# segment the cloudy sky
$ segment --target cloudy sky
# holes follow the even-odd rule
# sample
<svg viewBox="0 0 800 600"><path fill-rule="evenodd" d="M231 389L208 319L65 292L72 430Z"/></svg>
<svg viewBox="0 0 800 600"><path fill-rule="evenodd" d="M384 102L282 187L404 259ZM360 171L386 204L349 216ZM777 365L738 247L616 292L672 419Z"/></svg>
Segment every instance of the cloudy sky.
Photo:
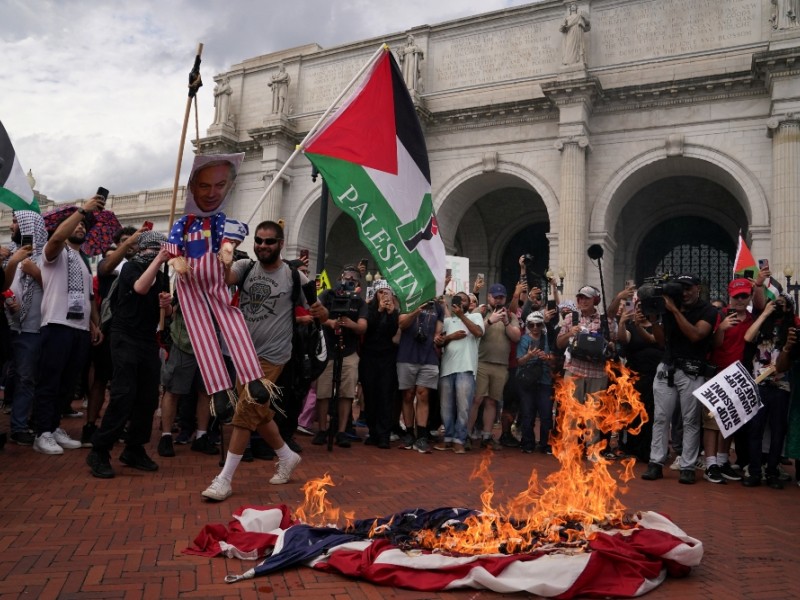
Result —
<svg viewBox="0 0 800 600"><path fill-rule="evenodd" d="M171 186L186 101L186 82L198 42L204 43L202 73L205 84L198 97L201 137L213 119L213 76L244 59L312 42L327 47L522 4L532 0L406 0L397 3L384 0L228 0L134 0L101 2L93 0L0 0L0 117L13 142L24 170L33 170L39 191L60 202L88 196L101 184L114 194ZM191 163L191 144L187 142L182 183ZM194 137L193 119L188 137Z"/></svg>

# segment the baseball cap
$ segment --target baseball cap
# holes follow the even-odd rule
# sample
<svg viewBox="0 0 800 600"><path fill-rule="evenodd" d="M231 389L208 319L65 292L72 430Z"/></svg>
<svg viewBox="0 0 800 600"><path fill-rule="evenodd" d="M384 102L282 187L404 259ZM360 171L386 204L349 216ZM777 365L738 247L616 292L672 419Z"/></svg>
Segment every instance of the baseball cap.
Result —
<svg viewBox="0 0 800 600"><path fill-rule="evenodd" d="M507 292L505 286L499 283L494 283L496 284L491 285L488 291L488 293L494 297L501 296L507 296Z"/></svg>
<svg viewBox="0 0 800 600"><path fill-rule="evenodd" d="M728 294L731 296L735 296L742 293L750 294L752 292L753 286L752 282L750 280L743 278L737 278L728 283Z"/></svg>
<svg viewBox="0 0 800 600"><path fill-rule="evenodd" d="M692 274L680 274L675 280L684 285L691 286L700 285L700 278Z"/></svg>
<svg viewBox="0 0 800 600"><path fill-rule="evenodd" d="M599 297L600 293L596 288L587 285L579 289L576 296L583 296L589 298L595 298Z"/></svg>
<svg viewBox="0 0 800 600"><path fill-rule="evenodd" d="M533 311L528 315L526 319L526 323L530 324L531 323L544 323L544 318L543 314L539 311Z"/></svg>

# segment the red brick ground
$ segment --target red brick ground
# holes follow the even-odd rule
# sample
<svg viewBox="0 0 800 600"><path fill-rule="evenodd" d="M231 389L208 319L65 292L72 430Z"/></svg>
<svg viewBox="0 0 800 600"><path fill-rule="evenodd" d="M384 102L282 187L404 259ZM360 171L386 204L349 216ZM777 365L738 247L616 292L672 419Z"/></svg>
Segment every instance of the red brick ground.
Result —
<svg viewBox="0 0 800 600"><path fill-rule="evenodd" d="M328 494L334 504L354 510L358 519L388 514L407 507L479 506L479 486L468 478L480 457L475 451L459 457L451 453L427 455L395 449L388 451L356 445L350 450L336 449L331 454L300 436L304 459L290 485L268 485L274 463L261 461L241 465L234 483L234 496L220 504L205 503L199 494L218 472L217 458L191 452L188 446L178 446L175 459L158 458L155 438L149 450L161 467L154 475L123 467L117 459L121 447L115 450L112 462L118 474L114 480L92 479L84 462L87 450L68 451L62 456L45 456L9 443L1 454L2 488L0 495L0 599L140 598L265 599L278 598L355 600L436 598L466 600L525 596L476 591L435 594L375 586L303 568L234 584L223 583L225 574L245 572L253 563L221 558L207 559L180 554L205 523L228 522L232 511L242 504L301 503L301 483L329 472L337 484ZM650 509L663 512L706 547L703 562L686 580L668 580L647 598L735 598L759 599L796 597L800 586L800 489L793 481L783 492L766 488L747 489L738 484L714 485L701 480L694 486L679 486L675 472L667 471L666 479L654 482L632 480L623 501L632 510ZM524 486L533 467L544 477L557 465L553 458L505 449L495 454L491 468L498 497L515 493ZM79 435L81 420L66 420L64 426L74 437ZM0 429L7 431L7 418L2 418ZM645 466L636 466L640 476Z"/></svg>

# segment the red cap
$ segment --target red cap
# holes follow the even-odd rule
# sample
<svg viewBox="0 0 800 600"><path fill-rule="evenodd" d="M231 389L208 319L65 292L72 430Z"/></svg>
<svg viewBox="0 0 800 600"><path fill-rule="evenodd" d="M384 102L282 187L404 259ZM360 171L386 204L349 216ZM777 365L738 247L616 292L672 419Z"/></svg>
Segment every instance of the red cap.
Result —
<svg viewBox="0 0 800 600"><path fill-rule="evenodd" d="M738 278L731 281L728 285L728 290L729 296L735 296L744 293L748 294L752 293L753 284L750 280L743 278Z"/></svg>

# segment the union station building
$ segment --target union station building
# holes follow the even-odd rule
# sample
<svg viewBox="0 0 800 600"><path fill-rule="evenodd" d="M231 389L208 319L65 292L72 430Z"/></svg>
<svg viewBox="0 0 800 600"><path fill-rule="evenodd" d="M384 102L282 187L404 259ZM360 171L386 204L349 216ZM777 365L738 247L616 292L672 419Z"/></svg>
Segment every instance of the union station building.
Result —
<svg viewBox="0 0 800 600"><path fill-rule="evenodd" d="M469 258L471 273L484 272L488 281L516 282L520 254L534 255L534 272L562 272L568 297L584 283L599 284L599 271L586 254L589 244L602 245L605 292L610 296L628 279L642 280L657 273L693 271L701 276L711 297L722 295L730 276L740 230L757 258L767 258L780 282L786 267L800 273L800 65L800 0L550 0L323 49L313 44L246 59L216 77L216 116L196 148L201 153L246 152L228 212L233 218L247 219L269 183L308 131L380 45L386 42L398 59L425 133L430 161L434 204L447 253ZM296 257L300 248L310 248L312 272L319 263L322 182L302 155L295 159L254 216L251 226L266 218L286 222L285 258ZM366 256L354 223L327 199L324 266L334 278L342 266ZM155 191L141 195L112 197L110 207L137 224L143 212L166 222L169 208Z"/></svg>

